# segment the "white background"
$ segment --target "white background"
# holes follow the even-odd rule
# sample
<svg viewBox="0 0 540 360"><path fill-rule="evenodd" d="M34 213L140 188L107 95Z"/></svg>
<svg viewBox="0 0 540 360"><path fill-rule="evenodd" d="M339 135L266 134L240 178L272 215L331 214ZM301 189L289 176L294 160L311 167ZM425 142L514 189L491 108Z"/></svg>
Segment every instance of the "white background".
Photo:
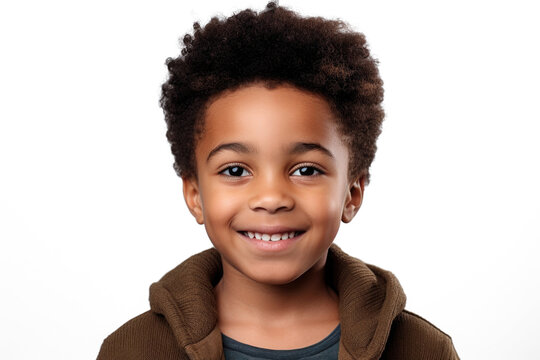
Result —
<svg viewBox="0 0 540 360"><path fill-rule="evenodd" d="M177 1L13 1L0 6L0 289L0 359L95 359L103 338L132 317L148 309L148 286L185 258L211 245L184 205L180 180L174 173L159 100L161 83L166 79L165 58L179 55L178 41L197 19L204 25L214 14L228 15L247 7L263 10L266 1L197 1L188 4ZM349 253L396 273L408 297L408 308L426 318L451 335L462 359L538 359L540 284L538 280L540 240L539 101L540 66L538 12L531 1L371 1L304 1L281 1L302 14L344 19L367 37L385 83L385 107L387 114L363 207L353 223L342 227L336 242Z"/></svg>

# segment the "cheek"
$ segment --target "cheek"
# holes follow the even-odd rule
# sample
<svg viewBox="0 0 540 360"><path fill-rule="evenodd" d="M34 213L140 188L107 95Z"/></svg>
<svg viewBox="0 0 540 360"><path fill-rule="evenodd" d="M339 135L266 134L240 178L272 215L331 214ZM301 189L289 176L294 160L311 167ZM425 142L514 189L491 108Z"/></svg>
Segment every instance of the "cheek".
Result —
<svg viewBox="0 0 540 360"><path fill-rule="evenodd" d="M319 224L327 230L327 234L331 235L337 233L341 220L343 204L343 198L339 191L333 190L335 191L323 191L318 193L318 196L314 196L310 197L309 203L305 204L311 213L311 216L315 224Z"/></svg>
<svg viewBox="0 0 540 360"><path fill-rule="evenodd" d="M214 227L228 225L230 221L238 211L242 202L240 196L234 196L230 194L231 191L226 188L208 184L205 188L208 196L205 196L205 192L201 194L201 198L203 205L203 213L205 224L207 227Z"/></svg>

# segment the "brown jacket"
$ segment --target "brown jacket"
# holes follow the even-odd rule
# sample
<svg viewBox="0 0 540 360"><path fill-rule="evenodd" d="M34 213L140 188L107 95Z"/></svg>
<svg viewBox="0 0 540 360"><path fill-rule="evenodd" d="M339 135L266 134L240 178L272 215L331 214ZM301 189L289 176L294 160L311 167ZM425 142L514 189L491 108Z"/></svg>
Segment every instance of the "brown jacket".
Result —
<svg viewBox="0 0 540 360"><path fill-rule="evenodd" d="M422 318L405 310L405 296L397 279L389 272L363 262L344 253L335 245L331 245L327 262L328 282L338 293L341 330L339 360L390 360L459 360L450 337ZM224 359L220 331L217 325L216 305L213 290L222 275L220 256L214 248L191 257L164 276L161 280L150 287L150 310L129 321L105 339L98 356L98 360L170 360L189 359L203 360Z"/></svg>

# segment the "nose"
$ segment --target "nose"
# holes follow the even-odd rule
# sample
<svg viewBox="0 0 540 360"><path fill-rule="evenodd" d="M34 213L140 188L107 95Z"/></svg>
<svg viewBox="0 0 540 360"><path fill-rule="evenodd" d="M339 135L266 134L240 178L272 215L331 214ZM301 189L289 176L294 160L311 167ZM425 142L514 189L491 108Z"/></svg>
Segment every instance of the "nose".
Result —
<svg viewBox="0 0 540 360"><path fill-rule="evenodd" d="M293 197L291 195L287 184L283 181L271 177L266 179L261 179L254 184L252 197L249 199L248 204L251 210L256 211L265 211L272 214L283 211L289 211L293 209L295 204Z"/></svg>

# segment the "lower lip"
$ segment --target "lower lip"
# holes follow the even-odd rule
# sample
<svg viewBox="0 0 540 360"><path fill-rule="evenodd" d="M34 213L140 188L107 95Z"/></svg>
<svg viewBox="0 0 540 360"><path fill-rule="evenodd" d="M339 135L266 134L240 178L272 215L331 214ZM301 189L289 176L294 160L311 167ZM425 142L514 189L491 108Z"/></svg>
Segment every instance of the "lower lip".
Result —
<svg viewBox="0 0 540 360"><path fill-rule="evenodd" d="M290 238L284 240L272 241L267 241L261 240L244 235L241 233L238 234L244 238L244 239L250 242L253 246L259 250L267 252L275 252L284 251L301 238L306 233L301 233L300 235Z"/></svg>

